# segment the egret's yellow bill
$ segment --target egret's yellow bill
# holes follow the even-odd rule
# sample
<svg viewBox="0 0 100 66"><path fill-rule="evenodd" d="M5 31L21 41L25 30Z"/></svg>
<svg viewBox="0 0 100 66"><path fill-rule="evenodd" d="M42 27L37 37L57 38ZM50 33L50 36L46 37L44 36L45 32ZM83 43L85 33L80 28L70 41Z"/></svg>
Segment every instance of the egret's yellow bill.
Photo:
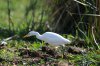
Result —
<svg viewBox="0 0 100 66"><path fill-rule="evenodd" d="M23 38L30 37L27 35L25 35Z"/></svg>

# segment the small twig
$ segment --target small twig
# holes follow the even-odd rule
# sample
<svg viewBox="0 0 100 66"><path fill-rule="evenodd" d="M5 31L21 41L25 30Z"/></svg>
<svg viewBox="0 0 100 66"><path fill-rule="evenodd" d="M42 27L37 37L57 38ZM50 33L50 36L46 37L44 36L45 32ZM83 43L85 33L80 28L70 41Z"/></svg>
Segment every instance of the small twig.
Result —
<svg viewBox="0 0 100 66"><path fill-rule="evenodd" d="M5 39L2 40L6 41L10 40L16 37L18 36L16 35L9 37Z"/></svg>
<svg viewBox="0 0 100 66"><path fill-rule="evenodd" d="M99 50L100 48L95 38L95 36L93 32L95 31L93 31L94 27L92 25L92 31L93 39L95 43Z"/></svg>
<svg viewBox="0 0 100 66"><path fill-rule="evenodd" d="M73 0L76 2L84 6L90 7L92 9L97 11L97 7L90 3L86 1L84 1L85 3L82 2L77 0Z"/></svg>
<svg viewBox="0 0 100 66"><path fill-rule="evenodd" d="M51 31L53 30L53 29L50 25L48 21L47 20L45 24L47 28Z"/></svg>
<svg viewBox="0 0 100 66"><path fill-rule="evenodd" d="M16 37L17 37L17 35L13 35L15 36L12 36L2 40L0 43L0 45L6 45L8 40L10 40Z"/></svg>
<svg viewBox="0 0 100 66"><path fill-rule="evenodd" d="M54 29L56 29L63 15L65 11L65 9L64 9L59 17L57 21Z"/></svg>
<svg viewBox="0 0 100 66"><path fill-rule="evenodd" d="M79 5L80 4L76 3L78 11L79 16L81 19L81 15L79 14L81 14Z"/></svg>
<svg viewBox="0 0 100 66"><path fill-rule="evenodd" d="M96 14L82 14L74 13L70 13L73 15L79 15L88 16L99 17L100 17L100 15Z"/></svg>
<svg viewBox="0 0 100 66"><path fill-rule="evenodd" d="M87 6L88 6L88 5L79 1L75 0L74 1L82 5Z"/></svg>
<svg viewBox="0 0 100 66"><path fill-rule="evenodd" d="M14 30L14 23L12 22L11 15L11 11L10 4L10 0L7 0L7 8L8 14L7 12L8 16L9 28L10 31L11 29L11 25L13 28L13 32Z"/></svg>

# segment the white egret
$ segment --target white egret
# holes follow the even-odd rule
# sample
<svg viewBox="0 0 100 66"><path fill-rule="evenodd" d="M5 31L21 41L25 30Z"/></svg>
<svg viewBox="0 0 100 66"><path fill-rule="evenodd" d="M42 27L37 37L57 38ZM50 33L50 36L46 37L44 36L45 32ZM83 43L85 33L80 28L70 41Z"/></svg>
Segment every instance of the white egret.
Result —
<svg viewBox="0 0 100 66"><path fill-rule="evenodd" d="M25 37L23 38L31 36L36 35L36 38L45 42L46 43L47 43L55 47L56 47L57 50L58 46L62 45L62 50L63 48L64 50L63 46L66 44L70 44L71 42L71 41L67 39L56 33L52 32L45 32L44 34L40 35L38 32L34 31L30 31L27 35L23 36ZM63 52L63 56L61 57L64 57L64 51L61 52Z"/></svg>
<svg viewBox="0 0 100 66"><path fill-rule="evenodd" d="M46 43L47 43L53 46L57 46L61 45L70 44L71 42L71 41L67 39L56 33L52 32L45 32L45 33L41 35L37 32L35 31L31 31L26 35L23 37L27 37L31 36L36 35L36 38L45 42Z"/></svg>

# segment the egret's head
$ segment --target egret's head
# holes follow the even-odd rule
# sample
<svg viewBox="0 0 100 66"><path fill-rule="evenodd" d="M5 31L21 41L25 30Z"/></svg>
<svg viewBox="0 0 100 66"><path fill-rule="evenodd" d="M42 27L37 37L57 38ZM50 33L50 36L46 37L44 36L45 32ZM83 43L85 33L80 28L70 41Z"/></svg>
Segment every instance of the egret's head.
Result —
<svg viewBox="0 0 100 66"><path fill-rule="evenodd" d="M31 31L26 35L25 34L24 39L25 37L29 37L35 35L36 35L37 32L35 31Z"/></svg>

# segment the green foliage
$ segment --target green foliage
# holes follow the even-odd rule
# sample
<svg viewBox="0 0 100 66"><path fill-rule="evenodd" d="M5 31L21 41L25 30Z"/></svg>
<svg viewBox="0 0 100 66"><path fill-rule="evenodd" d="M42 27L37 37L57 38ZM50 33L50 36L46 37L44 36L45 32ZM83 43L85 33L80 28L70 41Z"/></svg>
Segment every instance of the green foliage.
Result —
<svg viewBox="0 0 100 66"><path fill-rule="evenodd" d="M42 44L38 42L35 42L28 47L32 50L39 50L42 46Z"/></svg>
<svg viewBox="0 0 100 66"><path fill-rule="evenodd" d="M17 55L18 57L18 53L15 54L13 51L7 51L10 49L6 50L8 49L3 49L1 50L0 51L0 58L5 59L7 61L11 61L15 58L16 58Z"/></svg>
<svg viewBox="0 0 100 66"><path fill-rule="evenodd" d="M38 63L32 64L33 62L30 60L35 57L31 57L30 59L26 58L25 59L22 55L21 57L20 54L22 51L18 51L21 49L28 48L31 52L36 51L38 52L38 50L41 50L41 46L44 46L46 44L44 42L40 43L41 42L36 42L32 43L23 41L21 40L19 41L14 40L8 41L7 47L6 45L4 49L0 49L0 58L5 59L0 63L2 63L6 64L11 65L7 63L12 62L13 62L14 59L17 59L19 63L17 64L19 65L23 65L22 61L23 62L24 62L28 65L40 65L45 63L44 59L41 58ZM99 50L91 50L93 51L88 51L88 52L84 54L85 53L81 54L72 54L68 53L67 55L67 59L64 59L60 58L56 59L52 57L49 58L48 56L48 62L54 61L55 62L68 61L73 64L77 66L82 65L80 66L84 65L97 66L95 65L99 64L100 58L99 60L100 56L98 53L99 53ZM58 49L61 50L61 48ZM51 47L50 45L49 47ZM24 59L21 59L22 58Z"/></svg>

